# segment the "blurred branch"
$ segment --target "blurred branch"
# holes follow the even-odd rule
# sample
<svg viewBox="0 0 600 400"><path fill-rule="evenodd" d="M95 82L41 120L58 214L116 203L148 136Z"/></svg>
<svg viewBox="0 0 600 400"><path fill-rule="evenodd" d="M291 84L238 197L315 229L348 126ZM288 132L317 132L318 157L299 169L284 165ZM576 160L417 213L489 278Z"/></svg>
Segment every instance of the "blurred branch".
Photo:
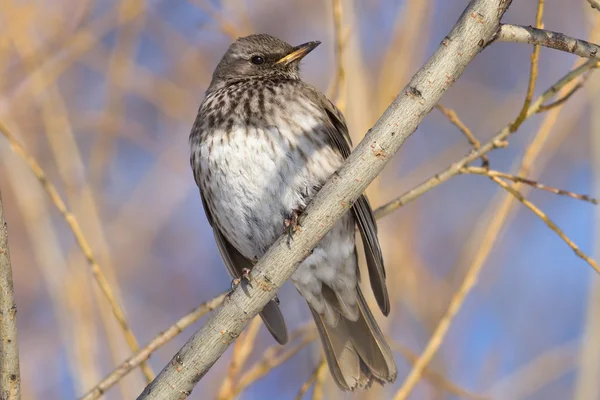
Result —
<svg viewBox="0 0 600 400"><path fill-rule="evenodd" d="M302 400L303 396L317 379L317 378L325 367L326 365L326 360L323 356L321 360L315 368L313 372L305 382L304 382L294 400Z"/></svg>
<svg viewBox="0 0 600 400"><path fill-rule="evenodd" d="M481 145L480 141L477 139L475 137L471 131L460 119L454 110L445 107L440 104L437 104L436 107L440 112L448 118L450 122L454 124L465 136L472 147L476 150L480 149ZM485 154L481 156L482 164L482 168L489 168L489 158Z"/></svg>
<svg viewBox="0 0 600 400"><path fill-rule="evenodd" d="M126 360L116 368L96 386L79 399L81 400L92 400L98 398L136 367L149 358L152 353L167 343L189 326L221 304L227 294L222 294L198 306L189 313L180 319L166 330L162 332L135 354Z"/></svg>
<svg viewBox="0 0 600 400"><path fill-rule="evenodd" d="M326 368L322 367L318 372L317 376L316 377L315 384L313 392L312 400L323 400L324 396L323 393L323 389L324 383L328 375L328 371Z"/></svg>
<svg viewBox="0 0 600 400"><path fill-rule="evenodd" d="M567 342L544 352L493 384L492 387L485 392L490 399L508 399L515 400L531 398L539 389L560 378L578 367L576 352L577 349L576 342Z"/></svg>
<svg viewBox="0 0 600 400"><path fill-rule="evenodd" d="M547 226L559 236L575 253L578 256L587 262L596 272L600 273L600 268L596 262L580 250L578 246L569 238L558 227L547 215L528 200L513 186L508 184L498 177L491 177L492 180L503 188L545 222Z"/></svg>
<svg viewBox="0 0 600 400"><path fill-rule="evenodd" d="M120 3L117 3L100 16L87 24L76 32L68 36L66 41L60 45L61 51L49 58L34 71L28 75L26 80L20 83L17 91L31 90L33 97L39 96L46 88L46 87L54 82L74 63L86 52L99 43L109 32L118 27L130 22L139 16L138 12L142 12L145 10L140 8L129 13L126 18L115 18ZM44 83L33 89L28 88L39 79ZM157 0L153 6L158 6L164 0ZM35 59L43 58L36 54Z"/></svg>
<svg viewBox="0 0 600 400"><path fill-rule="evenodd" d="M394 397L394 400L404 400L409 396L413 389L424 373L425 370L441 345L450 327L452 322L460 310L467 296L475 285L481 270L497 239L512 205L510 201L505 200L498 206L493 214L487 229L482 236L481 242L462 282L450 301L449 305L442 318L437 325L432 335L423 352L414 363L412 368L408 376ZM513 200L509 196L508 200Z"/></svg>
<svg viewBox="0 0 600 400"><path fill-rule="evenodd" d="M8 245L8 230L4 215L1 193L0 194L0 399L5 400L20 400L21 396L20 382L21 382L19 363L17 325L16 315L17 311L14 295L10 253Z"/></svg>
<svg viewBox="0 0 600 400"><path fill-rule="evenodd" d="M472 400L489 400L489 397L472 393L462 388L450 381L441 374L432 370L427 366L423 371L423 377L428 380L434 385L446 391L459 397L460 398ZM418 359L418 356L406 347L394 341L390 341L390 345L394 351L400 353L412 365L414 365Z"/></svg>
<svg viewBox="0 0 600 400"><path fill-rule="evenodd" d="M240 37L248 35L250 30L248 26L244 26L240 27L233 23L219 10L209 1L205 0L194 0L190 1L197 6L207 14L212 19L217 22L220 31L231 39L235 40Z"/></svg>
<svg viewBox="0 0 600 400"><path fill-rule="evenodd" d="M469 164L483 155L497 148L504 146L504 142L512 133L510 124L498 132L492 139L484 144L477 150L473 149L469 154L452 164L445 170L435 175L426 181L410 190L399 197L376 209L375 214L378 219L388 215L398 208L413 200L456 175L460 174L462 169ZM564 88L570 83L590 70L598 67L598 62L591 60L578 67L568 73L555 84L547 90L532 103L525 117L529 118L538 112L542 105Z"/></svg>
<svg viewBox="0 0 600 400"><path fill-rule="evenodd" d="M280 237L252 269L252 285L239 285L224 304L199 331L195 333L138 398L143 399L179 399L187 397L198 382L238 336L249 322L275 295L279 289L293 273L298 263L304 259L341 216L345 215L351 205L381 171L441 97L460 76L470 62L493 38L499 27L500 20L511 2L504 0L475 0L470 3L442 45L440 45L429 61L419 70L341 167L325 184L312 200L301 217L302 230L295 233L294 240L289 244L285 237Z"/></svg>
<svg viewBox="0 0 600 400"><path fill-rule="evenodd" d="M491 178L501 178L510 180L517 183L522 183L537 189L544 190L559 195L561 195L588 202L596 205L598 204L598 200L588 195L580 194L544 185L540 183L526 178L505 173L498 171L469 166L461 170L461 173L466 174L474 174L487 176Z"/></svg>
<svg viewBox="0 0 600 400"><path fill-rule="evenodd" d="M600 58L599 50L600 46L583 40L574 38L561 33L530 27L506 24L501 25L496 40L503 42L511 42L538 45L574 54L584 58L596 59Z"/></svg>
<svg viewBox="0 0 600 400"><path fill-rule="evenodd" d="M115 297L111 288L101 268L92 251L90 246L81 229L75 216L70 212L55 186L48 180L45 173L34 157L27 153L24 147L18 142L16 138L0 120L0 134L7 138L13 151L25 161L32 171L70 228L80 248L92 270L92 273L98 284L102 292L108 301L129 346L134 352L138 351L139 347L136 339L128 323L123 310Z"/></svg>
<svg viewBox="0 0 600 400"><path fill-rule="evenodd" d="M577 346L576 357L573 361L576 369L573 387L571 396L572 400L586 400L600 397L600 352L600 299L600 280L594 279L587 279L586 297L585 314L580 335L581 341ZM590 156L590 165L592 190L595 195L600 197L600 137L598 133L600 129L600 96L597 95L600 90L600 77L595 75L586 86L585 91L588 102L589 111L587 115L588 123L586 128L589 138L587 143ZM600 258L600 209L596 209L590 219L593 227L591 232L592 250L596 259ZM600 14L594 13L596 23L591 35L595 33L596 37L600 36Z"/></svg>
<svg viewBox="0 0 600 400"><path fill-rule="evenodd" d="M587 0L587 1L593 9L599 10L600 12L600 1L596 0Z"/></svg>
<svg viewBox="0 0 600 400"><path fill-rule="evenodd" d="M342 9L342 0L332 0L335 47L336 70L331 89L328 94L329 99L335 96L336 100L335 102L340 111L344 112L346 103L346 75L343 63L343 55L345 44L345 40L342 25L343 18Z"/></svg>
<svg viewBox="0 0 600 400"><path fill-rule="evenodd" d="M248 357L252 351L255 341L261 325L261 319L258 317L254 317L254 319L246 330L235 343L232 358L229 365L228 372L220 388L217 396L217 400L227 400L233 398L234 382L238 376L239 372L244 366Z"/></svg>
<svg viewBox="0 0 600 400"><path fill-rule="evenodd" d="M410 394L422 376L424 368L430 363L441 345L453 321L476 283L483 266L495 244L513 206L513 199L509 196L502 198L488 226L487 230L483 233L481 243L473 260L467 271L463 280L458 289L453 296L447 309L432 335L423 352L419 357L405 381L394 397L395 400L405 400ZM515 132L521 124L528 116L533 115L531 102L537 76L538 49L535 48L532 57L532 63L528 88L523 108L516 120L506 127L508 136L511 132ZM526 173L529 169L531 164L539 152L549 131L544 123L524 157L520 169L520 173ZM538 0L536 26L542 26L542 20L544 0ZM579 249L572 243L568 242L574 250ZM536 101L535 105L540 106L544 101ZM559 233L558 227L554 226L555 232ZM598 268L594 264L590 263L593 267ZM598 65L594 61L592 65ZM579 251L578 255L584 254ZM566 241L564 234L562 238Z"/></svg>
<svg viewBox="0 0 600 400"><path fill-rule="evenodd" d="M291 333L289 343L295 340L299 341L294 345L287 344L285 347L277 344L271 346L265 350L262 358L258 361L247 371L242 375L239 381L231 392L231 398L235 398L245 389L252 384L289 359L317 338L317 332L315 327L309 323L308 325L298 329Z"/></svg>

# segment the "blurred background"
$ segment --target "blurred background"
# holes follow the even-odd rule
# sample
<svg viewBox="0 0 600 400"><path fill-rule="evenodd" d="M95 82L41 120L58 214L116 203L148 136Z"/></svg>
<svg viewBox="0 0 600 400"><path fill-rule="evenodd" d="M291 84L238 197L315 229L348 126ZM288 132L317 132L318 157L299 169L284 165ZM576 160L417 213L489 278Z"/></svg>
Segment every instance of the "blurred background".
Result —
<svg viewBox="0 0 600 400"><path fill-rule="evenodd" d="M467 5L468 0L341 0L341 24L336 37L332 1L228 0L96 0L0 1L0 118L37 160L77 218L99 264L124 307L132 329L142 346L194 307L228 290L231 281L219 257L189 166L188 135L214 68L232 40L250 33L269 33L295 44L317 39L323 43L303 61L303 78L325 92L343 109L356 144L445 36ZM506 193L485 176L457 176L379 221L392 304L390 317L378 319L397 351L399 377L395 384L363 393L341 394L327 376L323 385L324 399L391 399L412 367L409 358L422 352L468 269L479 259L483 269L429 368L444 379L422 378L410 399L600 399L600 284L594 271L532 213L516 201L497 217ZM82 395L131 354L70 229L24 161L12 151L9 142L0 135L0 182L9 229L18 315L23 399L73 399ZM509 147L489 153L492 168L514 173L540 128L547 137L530 160L529 178L570 191L599 195L600 78L594 75L561 109L529 119L509 141ZM455 111L482 142L516 118L528 84L531 46L498 42L479 55L441 102ZM466 138L435 109L368 190L374 209L386 203L458 160L470 150ZM526 188L522 191L552 218L585 253L598 257L599 212L589 203ZM294 398L320 361L320 343L314 340L281 365L243 389L240 399ZM584 0L546 0L545 28L600 43L600 15ZM536 94L540 94L572 68L578 57L542 48ZM232 356L231 347L197 386L190 399L217 398ZM289 283L279 295L290 331L312 320L306 305ZM157 374L193 332L206 321L205 317L152 355L149 364ZM133 399L146 385L138 368L105 394L106 399ZM515 1L503 21L533 26L537 1ZM274 342L262 325L240 375L251 368ZM340 80L335 38L342 38L342 78ZM491 247L481 242L486 231L495 241ZM497 229L489 231L493 218L501 218Z"/></svg>

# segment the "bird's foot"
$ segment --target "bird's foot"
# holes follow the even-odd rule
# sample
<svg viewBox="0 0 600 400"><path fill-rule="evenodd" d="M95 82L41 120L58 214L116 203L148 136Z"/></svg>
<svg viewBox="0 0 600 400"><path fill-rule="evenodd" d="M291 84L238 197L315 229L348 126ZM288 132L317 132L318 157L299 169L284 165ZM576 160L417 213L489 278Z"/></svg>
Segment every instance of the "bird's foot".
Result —
<svg viewBox="0 0 600 400"><path fill-rule="evenodd" d="M288 246L290 246L291 241L293 238L293 234L298 231L301 230L302 226L299 222L299 217L301 213L301 209L293 209L288 218L287 217L284 221L285 232L288 236L287 241Z"/></svg>
<svg viewBox="0 0 600 400"><path fill-rule="evenodd" d="M243 280L247 283L251 282L251 270L248 268L243 268L242 271L242 275L240 278L236 278L231 281L231 290L230 295L237 287Z"/></svg>

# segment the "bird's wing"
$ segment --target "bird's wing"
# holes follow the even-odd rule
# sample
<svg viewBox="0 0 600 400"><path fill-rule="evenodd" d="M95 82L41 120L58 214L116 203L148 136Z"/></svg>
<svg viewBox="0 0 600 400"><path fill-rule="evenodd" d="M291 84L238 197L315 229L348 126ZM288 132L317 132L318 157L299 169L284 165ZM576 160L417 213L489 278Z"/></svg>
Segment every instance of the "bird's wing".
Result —
<svg viewBox="0 0 600 400"><path fill-rule="evenodd" d="M357 222L364 245L371 286L378 304L383 314L387 316L390 310L389 298L385 281L386 277L382 253L377 235L377 225L369 201L363 193L353 205L352 211ZM346 159L351 154L351 141L346 123L342 113L337 108L326 96L311 86L307 85L308 96L311 101L325 110L329 120L327 131L331 145Z"/></svg>
<svg viewBox="0 0 600 400"><path fill-rule="evenodd" d="M201 190L200 192L202 202L206 216L213 229L213 233L220 253L224 263L230 275L234 278L241 278L245 268L251 270L253 266L252 262L241 254L225 237L221 231L214 222L206 201ZM278 343L284 345L288 340L288 336L284 318L278 305L275 300L270 300L260 313L260 315L265 325L271 334Z"/></svg>

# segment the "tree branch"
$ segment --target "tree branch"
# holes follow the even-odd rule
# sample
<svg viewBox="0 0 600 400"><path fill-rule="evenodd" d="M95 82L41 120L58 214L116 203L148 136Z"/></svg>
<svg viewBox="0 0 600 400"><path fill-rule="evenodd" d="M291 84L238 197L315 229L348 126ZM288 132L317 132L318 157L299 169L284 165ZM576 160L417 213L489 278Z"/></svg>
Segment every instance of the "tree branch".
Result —
<svg viewBox="0 0 600 400"><path fill-rule="evenodd" d="M10 254L8 246L8 234L7 225L3 213L2 197L0 193L0 399L5 400L20 400L20 380L18 346L16 317L17 309L14 297Z"/></svg>
<svg viewBox="0 0 600 400"><path fill-rule="evenodd" d="M584 58L596 59L600 59L600 46L583 40L574 38L561 33L536 28L529 26L528 27L508 24L502 24L498 33L496 40L503 42L512 42L538 45L574 54Z"/></svg>
<svg viewBox="0 0 600 400"><path fill-rule="evenodd" d="M239 286L211 318L184 346L153 382L147 386L138 399L181 399L189 396L193 388L236 338L250 321L272 298L294 271L298 263L302 261L341 217L346 214L353 203L380 172L446 91L461 75L469 63L493 38L500 26L500 19L510 4L511 0L474 0L469 4L452 30L431 58L412 79L408 85L398 96L338 171L334 173L308 206L301 218L302 230L295 233L293 241L289 244L284 236L275 243L254 267L251 284Z"/></svg>
<svg viewBox="0 0 600 400"><path fill-rule="evenodd" d="M494 137L483 145L478 149L474 149L464 157L450 165L447 169L436 174L424 182L406 192L402 195L380 207L375 210L375 216L378 219L390 214L398 208L417 198L426 192L447 181L454 176L460 174L463 168L483 155L506 144L505 140L514 132L511 129L512 124L509 124L498 132ZM591 70L598 67L598 63L594 60L591 60L578 67L568 73L536 99L531 105L526 115L526 119L536 114L544 104L561 90L574 80Z"/></svg>
<svg viewBox="0 0 600 400"><path fill-rule="evenodd" d="M152 353L175 337L187 327L195 322L203 316L214 309L221 304L227 294L222 294L200 305L180 319L166 330L158 334L154 339L132 356L126 360L116 368L106 377L86 394L79 399L81 400L93 400L98 398L114 385L132 370L149 358Z"/></svg>

